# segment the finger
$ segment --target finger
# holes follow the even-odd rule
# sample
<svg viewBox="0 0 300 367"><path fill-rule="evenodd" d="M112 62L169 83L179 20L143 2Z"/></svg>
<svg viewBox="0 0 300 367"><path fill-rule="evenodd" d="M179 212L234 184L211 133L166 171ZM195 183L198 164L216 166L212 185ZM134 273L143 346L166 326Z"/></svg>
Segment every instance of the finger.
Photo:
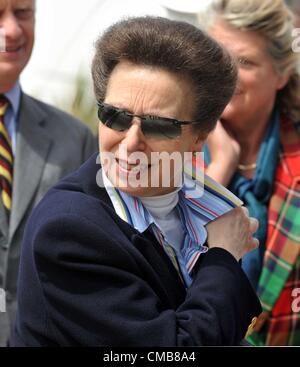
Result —
<svg viewBox="0 0 300 367"><path fill-rule="evenodd" d="M241 208L246 216L249 217L249 211L247 207L243 206Z"/></svg>
<svg viewBox="0 0 300 367"><path fill-rule="evenodd" d="M251 249L255 249L258 248L259 244L259 240L257 238L253 237L252 237L250 241L250 245Z"/></svg>
<svg viewBox="0 0 300 367"><path fill-rule="evenodd" d="M250 229L251 233L255 233L258 230L259 226L259 222L256 218L250 217Z"/></svg>

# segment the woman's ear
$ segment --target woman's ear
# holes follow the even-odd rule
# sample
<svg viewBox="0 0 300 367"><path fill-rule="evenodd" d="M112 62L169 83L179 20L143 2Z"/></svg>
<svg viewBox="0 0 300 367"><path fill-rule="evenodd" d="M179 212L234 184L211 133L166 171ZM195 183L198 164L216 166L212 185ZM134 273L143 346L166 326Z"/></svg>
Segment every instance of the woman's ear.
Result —
<svg viewBox="0 0 300 367"><path fill-rule="evenodd" d="M277 86L277 90L280 90L284 88L287 84L289 80L290 76L291 75L281 74L280 74L278 78Z"/></svg>

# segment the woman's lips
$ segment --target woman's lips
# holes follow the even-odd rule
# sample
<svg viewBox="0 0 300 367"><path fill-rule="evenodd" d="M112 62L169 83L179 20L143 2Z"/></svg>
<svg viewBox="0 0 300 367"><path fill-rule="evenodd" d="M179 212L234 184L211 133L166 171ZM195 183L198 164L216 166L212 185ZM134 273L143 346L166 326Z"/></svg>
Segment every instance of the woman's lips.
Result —
<svg viewBox="0 0 300 367"><path fill-rule="evenodd" d="M150 168L150 165L140 164L133 163L135 164L133 164L123 160L116 159L117 165L118 163L118 168L120 172L125 174L127 175L131 173L135 173L135 174L139 172L141 173L144 172Z"/></svg>

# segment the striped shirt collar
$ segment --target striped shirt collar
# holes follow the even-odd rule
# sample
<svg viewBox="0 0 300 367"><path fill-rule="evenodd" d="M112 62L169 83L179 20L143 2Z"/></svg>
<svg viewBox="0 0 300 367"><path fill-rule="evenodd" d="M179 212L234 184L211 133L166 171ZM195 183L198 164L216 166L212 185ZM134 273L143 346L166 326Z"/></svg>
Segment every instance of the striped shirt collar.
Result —
<svg viewBox="0 0 300 367"><path fill-rule="evenodd" d="M201 253L207 251L205 244L207 239L206 224L229 211L235 207L242 205L241 201L227 189L213 180L194 165L185 164L185 168L183 186L179 192L179 198L177 206L181 222L185 229L185 236L181 248L180 253L176 253L186 285L189 286L192 281L191 275L193 267ZM115 188L102 170L103 181L107 192L111 200L117 215L126 222L133 226L136 230L142 233L150 227L158 240L163 246L168 245L175 247L170 244L166 244L163 238L161 228L156 224L154 219L148 211L143 205L140 199ZM165 249L170 257L169 251Z"/></svg>

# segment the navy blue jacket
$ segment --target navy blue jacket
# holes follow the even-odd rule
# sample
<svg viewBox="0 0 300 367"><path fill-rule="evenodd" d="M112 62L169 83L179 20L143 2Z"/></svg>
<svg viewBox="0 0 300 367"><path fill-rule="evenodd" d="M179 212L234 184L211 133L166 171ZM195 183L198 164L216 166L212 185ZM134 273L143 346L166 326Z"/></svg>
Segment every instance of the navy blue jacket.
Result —
<svg viewBox="0 0 300 367"><path fill-rule="evenodd" d="M18 287L18 311L12 346L189 346L212 345L236 345L242 340L253 317L261 312L260 303L239 264L229 252L220 248L213 248L201 255L195 268L195 276L191 287L186 290L168 256L150 232L141 234L117 216L105 190L96 184L96 176L100 166L96 164L96 156L92 156L78 171L64 179L48 192L32 214L26 228L23 244Z"/></svg>

